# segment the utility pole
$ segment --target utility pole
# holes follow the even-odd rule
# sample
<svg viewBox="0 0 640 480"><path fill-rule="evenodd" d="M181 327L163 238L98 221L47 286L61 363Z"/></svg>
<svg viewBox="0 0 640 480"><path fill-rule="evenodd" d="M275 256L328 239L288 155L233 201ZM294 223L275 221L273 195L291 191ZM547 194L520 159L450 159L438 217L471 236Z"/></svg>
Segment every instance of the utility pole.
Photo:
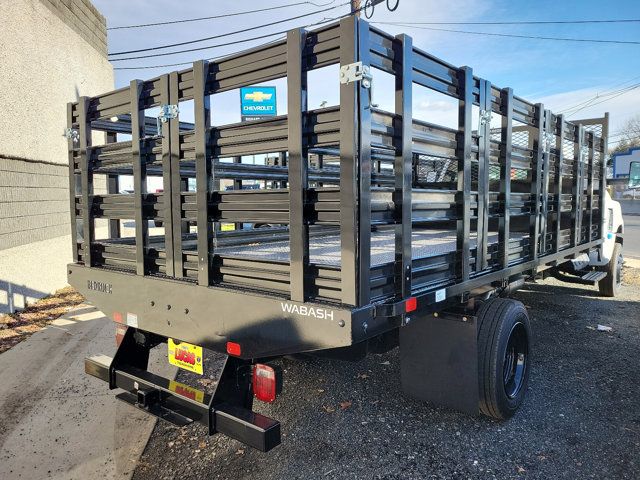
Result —
<svg viewBox="0 0 640 480"><path fill-rule="evenodd" d="M361 0L351 0L351 14L354 14L359 17L360 16Z"/></svg>

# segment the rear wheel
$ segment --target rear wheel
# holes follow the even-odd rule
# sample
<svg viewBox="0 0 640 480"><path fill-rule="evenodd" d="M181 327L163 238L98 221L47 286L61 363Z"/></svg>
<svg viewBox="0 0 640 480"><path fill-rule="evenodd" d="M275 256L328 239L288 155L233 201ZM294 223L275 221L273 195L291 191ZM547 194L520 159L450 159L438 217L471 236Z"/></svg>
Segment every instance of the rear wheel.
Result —
<svg viewBox="0 0 640 480"><path fill-rule="evenodd" d="M530 344L531 332L527 311L522 303L512 299L496 298L483 304L478 311L478 341L479 407L482 414L501 420L511 417L523 402L527 388L530 370Z"/></svg>
<svg viewBox="0 0 640 480"><path fill-rule="evenodd" d="M616 297L619 291L622 281L623 258L622 251L622 246L620 243L616 243L614 247L612 256L606 268L607 276L598 283L600 294L607 297Z"/></svg>

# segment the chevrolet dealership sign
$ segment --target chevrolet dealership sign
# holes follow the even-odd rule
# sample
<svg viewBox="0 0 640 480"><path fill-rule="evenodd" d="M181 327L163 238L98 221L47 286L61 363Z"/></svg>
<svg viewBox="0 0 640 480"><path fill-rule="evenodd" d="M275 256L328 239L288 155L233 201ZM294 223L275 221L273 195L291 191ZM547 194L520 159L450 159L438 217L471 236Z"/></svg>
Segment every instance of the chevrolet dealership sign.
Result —
<svg viewBox="0 0 640 480"><path fill-rule="evenodd" d="M276 87L268 86L260 86L256 87L243 87L240 89L241 103L241 113L242 121L253 120L272 117L277 115L276 96Z"/></svg>

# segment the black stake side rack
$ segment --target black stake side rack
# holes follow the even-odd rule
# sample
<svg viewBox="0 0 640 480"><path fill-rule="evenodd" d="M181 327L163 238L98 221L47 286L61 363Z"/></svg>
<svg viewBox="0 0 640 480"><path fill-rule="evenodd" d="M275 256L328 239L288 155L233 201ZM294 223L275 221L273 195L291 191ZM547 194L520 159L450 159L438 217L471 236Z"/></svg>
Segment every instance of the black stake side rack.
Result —
<svg viewBox="0 0 640 480"><path fill-rule="evenodd" d="M108 315L131 316L138 328L223 351L226 340L244 340L243 358L347 346L403 324L407 298L417 298L417 309L434 309L473 295L484 287L504 286L514 279L597 248L602 241L608 118L572 122L474 75L470 67L455 67L413 46L409 35L391 36L352 16L314 31L291 30L286 38L215 62L197 61L192 67L144 81L134 80L128 87L68 104L68 123L73 263L69 267L69 281ZM212 95L286 77L288 115L215 127L211 125ZM413 119L411 94L417 85L458 100L458 129ZM329 65L340 65L339 105L316 109L307 108L308 73ZM395 112L373 108L371 100L377 69L395 77ZM193 100L194 123L182 122L171 108ZM133 191L120 193L120 175L133 175ZM147 179L162 177L162 191L147 192ZM107 194L96 194L93 185L100 176L106 177ZM94 131L107 132L103 146L90 143ZM264 166L248 162L248 156L267 154ZM161 121L145 115L145 109L161 108ZM134 233L126 235L122 220L134 221ZM109 225L106 237L95 226L100 219ZM148 227L152 220L162 224L159 235ZM259 183L261 189L243 189L243 183ZM232 232L221 229L222 223L234 224ZM501 125L492 127L492 115Z"/></svg>

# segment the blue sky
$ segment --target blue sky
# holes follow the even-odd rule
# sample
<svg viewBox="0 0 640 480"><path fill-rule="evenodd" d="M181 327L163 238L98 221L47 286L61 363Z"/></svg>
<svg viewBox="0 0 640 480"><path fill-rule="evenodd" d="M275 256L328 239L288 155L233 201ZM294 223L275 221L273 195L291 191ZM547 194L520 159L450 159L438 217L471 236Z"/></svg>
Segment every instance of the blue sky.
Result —
<svg viewBox="0 0 640 480"><path fill-rule="evenodd" d="M640 45L580 43L481 36L424 30L388 25L378 25L390 33L407 33L413 37L415 45L455 65L470 65L476 74L501 87L511 86L516 94L531 101L543 101L546 107L557 110L580 103L602 93L640 82ZM387 12L383 4L378 6L372 21L386 22L553 20L568 20L640 18L640 2L628 0L608 1L551 1L465 0L445 2L438 1L400 0L399 8L393 13ZM190 40L254 26L256 31L228 38L235 39L283 30L346 13L348 6L291 22L261 29L261 24L317 10L317 6L309 4L279 10L223 19L131 30L110 30L109 35L109 51L120 51ZM271 0L258 2L142 0L94 0L94 4L106 17L109 26L172 20L240 11L290 3L295 0ZM547 36L640 41L640 23L611 24L498 26L474 25L435 27L472 31ZM615 132L629 118L640 113L640 88L577 113L576 118L602 115L605 110L611 113L611 131ZM245 44L171 56L113 63L114 67L152 65L192 61L201 58L217 57L257 44L250 42ZM425 92L414 92L414 107L421 118L448 123L456 107L445 99L437 99ZM337 90L337 70L329 70L316 75L311 86L310 107L314 108L324 99L334 104ZM214 100L214 124L238 120L238 94L230 93ZM149 78L179 67L116 71L116 88L125 85L133 78ZM376 101L384 107L393 104L393 90L388 78L374 77ZM278 92L280 114L286 110L286 93ZM341 5L346 0L336 0L328 6ZM282 81L273 83L280 89L285 89ZM222 42L215 39L200 46ZM325 4L331 0L313 0Z"/></svg>

